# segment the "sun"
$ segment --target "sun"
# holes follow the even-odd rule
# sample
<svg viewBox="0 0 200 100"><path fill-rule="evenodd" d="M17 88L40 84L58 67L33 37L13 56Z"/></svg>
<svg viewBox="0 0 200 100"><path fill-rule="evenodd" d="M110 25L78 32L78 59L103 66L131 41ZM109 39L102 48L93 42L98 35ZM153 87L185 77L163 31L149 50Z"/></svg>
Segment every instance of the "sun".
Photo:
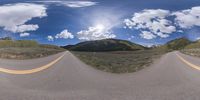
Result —
<svg viewBox="0 0 200 100"><path fill-rule="evenodd" d="M104 31L105 27L103 24L97 24L95 27L96 29L100 31Z"/></svg>

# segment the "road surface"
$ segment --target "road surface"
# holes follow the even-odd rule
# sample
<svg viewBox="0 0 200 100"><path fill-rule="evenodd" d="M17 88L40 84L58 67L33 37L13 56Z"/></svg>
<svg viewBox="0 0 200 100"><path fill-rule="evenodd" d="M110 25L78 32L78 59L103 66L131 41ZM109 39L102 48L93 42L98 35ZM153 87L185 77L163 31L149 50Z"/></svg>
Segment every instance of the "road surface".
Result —
<svg viewBox="0 0 200 100"><path fill-rule="evenodd" d="M183 58L190 63L196 65L200 65L200 59L182 54L178 52L172 52L162 56L159 60L156 61L149 67L137 72L128 74L113 74L100 71L88 66L84 64L75 57L69 52L65 52L44 58L35 59L31 60L0 60L0 67L4 69L8 69L11 71L9 73L5 72L0 69L0 100L200 100L200 71L187 64L187 63L180 59L178 55ZM41 66L44 69L29 73L11 73L15 71L25 71L37 68ZM58 61L54 61L59 57L64 54L64 56ZM53 61L56 62L48 66L48 63Z"/></svg>

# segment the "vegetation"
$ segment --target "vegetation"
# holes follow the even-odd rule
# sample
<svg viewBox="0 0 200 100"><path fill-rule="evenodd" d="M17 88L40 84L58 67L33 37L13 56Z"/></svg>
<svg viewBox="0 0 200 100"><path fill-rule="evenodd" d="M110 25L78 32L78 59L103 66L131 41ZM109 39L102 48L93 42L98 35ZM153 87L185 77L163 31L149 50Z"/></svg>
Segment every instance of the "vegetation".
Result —
<svg viewBox="0 0 200 100"><path fill-rule="evenodd" d="M0 58L19 59L28 59L42 57L64 51L66 49L71 50L74 55L87 64L92 66L93 67L107 72L118 73L128 73L137 71L146 67L153 62L153 60L159 57L163 54L170 51L177 50L181 50L183 53L200 57L200 42L192 42L189 40L185 38L176 39L171 41L164 45L150 48L147 48L137 44L124 40L112 39L108 39L93 41L88 41L79 43L75 45L71 45L65 46L61 48L57 46L44 44L39 44L35 41L31 40L17 40L15 41L8 37L4 38L0 38Z"/></svg>
<svg viewBox="0 0 200 100"><path fill-rule="evenodd" d="M20 40L16 41L10 40L0 40L0 48L14 47L36 47L40 45L35 41L29 40Z"/></svg>
<svg viewBox="0 0 200 100"><path fill-rule="evenodd" d="M133 43L125 40L113 39L103 39L105 40L88 41L79 43L75 45L69 45L62 47L71 51L80 51L93 52L97 52L114 51L133 51L140 50L153 49L151 48L147 48L142 46L138 44ZM166 51L180 50L186 48L200 47L200 43L199 42L195 44L189 40L185 38L180 38L168 42L164 45L156 47L153 48L158 48L162 49Z"/></svg>
<svg viewBox="0 0 200 100"><path fill-rule="evenodd" d="M2 37L4 38L0 38L0 40L12 40L12 38L10 37Z"/></svg>
<svg viewBox="0 0 200 100"><path fill-rule="evenodd" d="M87 64L97 69L102 70L107 72L118 73L128 73L137 71L144 68L145 67L152 63L153 59L154 59L165 53L169 51L167 47L168 46L163 46L151 48L147 48L137 44L128 41L115 39L103 39L105 40L90 41L82 42L75 45L70 45L63 47L69 50L71 50L74 55Z"/></svg>
<svg viewBox="0 0 200 100"><path fill-rule="evenodd" d="M73 51L72 53L79 58L84 62L89 65L90 65L95 68L103 71L115 73L128 73L137 71L146 67L152 63L154 59L158 58L159 57L163 54L167 52L166 51L162 51L162 49L149 49L151 50L147 50L129 51L122 51L104 52L79 52Z"/></svg>
<svg viewBox="0 0 200 100"><path fill-rule="evenodd" d="M158 57L163 54L172 51L177 50L181 50L183 53L200 57L200 41L194 42L191 41L185 38L181 38L170 41L163 45L150 48L146 48L140 45L127 41L115 39L109 39L94 41L90 41L84 42L74 45L70 45L63 47L65 48L72 51L72 53L82 60L84 62L87 64L92 66L100 70L116 73L122 73L133 72L143 68L148 65L152 62L154 58ZM111 51L109 52L104 52L106 51Z"/></svg>
<svg viewBox="0 0 200 100"><path fill-rule="evenodd" d="M183 50L180 51L183 53L184 53L188 55L200 57L200 41L195 41L197 42L194 42L186 46L185 47Z"/></svg>
<svg viewBox="0 0 200 100"><path fill-rule="evenodd" d="M26 59L30 59L43 57L58 53L64 51L63 49L53 49L38 47L27 47L23 48L19 47L10 47L8 48L0 48L0 58L11 59L21 59L19 60Z"/></svg>
<svg viewBox="0 0 200 100"><path fill-rule="evenodd" d="M57 46L51 45L39 44L35 41L31 40L19 40L15 41L8 38L2 38L4 39L0 39L0 58L13 59L30 59L35 58L42 57L58 53L63 51L65 50Z"/></svg>
<svg viewBox="0 0 200 100"><path fill-rule="evenodd" d="M141 50L146 49L143 46L136 44L133 43L128 41L115 39L104 39L104 40L88 41L79 43L73 46L71 45L66 46L62 47L72 51L81 51L94 52L115 51L130 51Z"/></svg>
<svg viewBox="0 0 200 100"><path fill-rule="evenodd" d="M193 56L200 57L200 48L196 48L194 49L185 49L181 50L182 53Z"/></svg>
<svg viewBox="0 0 200 100"><path fill-rule="evenodd" d="M191 41L185 38L178 38L180 39L176 39L171 41L166 44L167 48L167 49L172 50L179 50L183 49L188 45L192 43Z"/></svg>
<svg viewBox="0 0 200 100"><path fill-rule="evenodd" d="M195 41L197 42L194 42L186 46L185 45L185 49L193 49L200 48L200 41Z"/></svg>

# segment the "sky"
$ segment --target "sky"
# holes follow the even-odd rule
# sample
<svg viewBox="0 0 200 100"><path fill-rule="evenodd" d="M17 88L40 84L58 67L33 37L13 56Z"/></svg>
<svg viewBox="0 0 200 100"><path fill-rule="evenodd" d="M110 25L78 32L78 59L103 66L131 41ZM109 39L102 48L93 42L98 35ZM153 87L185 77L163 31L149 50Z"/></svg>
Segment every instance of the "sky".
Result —
<svg viewBox="0 0 200 100"><path fill-rule="evenodd" d="M0 37L5 37L9 36L16 40L35 40L43 44L50 44L62 46L64 45L75 44L84 41L98 40L112 38L127 40L146 46L159 45L163 44L169 41L177 38L184 37L194 41L200 39L200 0L0 0Z"/></svg>

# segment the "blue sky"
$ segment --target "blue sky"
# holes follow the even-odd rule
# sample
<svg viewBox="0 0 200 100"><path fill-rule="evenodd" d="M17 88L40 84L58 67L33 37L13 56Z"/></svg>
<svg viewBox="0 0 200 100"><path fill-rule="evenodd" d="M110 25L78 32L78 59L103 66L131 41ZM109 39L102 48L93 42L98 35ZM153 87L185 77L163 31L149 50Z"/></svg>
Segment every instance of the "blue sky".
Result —
<svg viewBox="0 0 200 100"><path fill-rule="evenodd" d="M162 44L173 39L181 37L186 37L192 40L200 39L200 0L37 0L0 0L0 37L10 36L15 39L25 39L36 40L41 43L50 44L60 45L75 44L82 41L96 40L110 38L115 38L120 39L127 40L147 46L152 45Z"/></svg>

